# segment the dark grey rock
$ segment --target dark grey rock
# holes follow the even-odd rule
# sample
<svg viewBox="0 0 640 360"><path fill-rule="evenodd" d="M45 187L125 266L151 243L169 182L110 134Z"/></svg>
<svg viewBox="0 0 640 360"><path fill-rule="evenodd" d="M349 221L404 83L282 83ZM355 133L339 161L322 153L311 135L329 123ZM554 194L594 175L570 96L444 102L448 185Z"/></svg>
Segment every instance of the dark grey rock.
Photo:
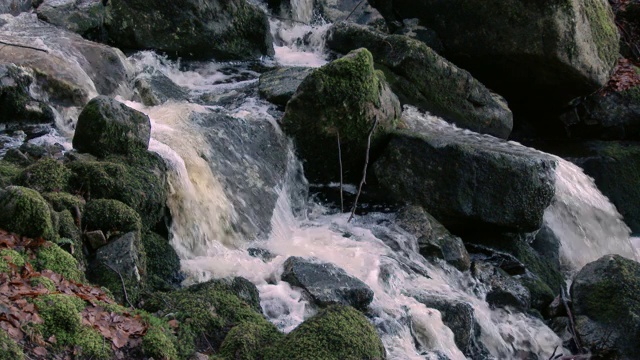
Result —
<svg viewBox="0 0 640 360"><path fill-rule="evenodd" d="M503 270L510 275L520 275L526 273L526 268L524 264L513 255L505 252L499 251L490 247L476 244L466 244L467 248L469 249L471 260L476 261L481 261L492 265Z"/></svg>
<svg viewBox="0 0 640 360"><path fill-rule="evenodd" d="M121 275L128 280L133 280L136 282L140 282L142 278L141 275L146 271L143 259L141 253L141 244L139 232L129 232L111 241L106 245L99 248L96 253L96 262L99 264L107 264L114 268Z"/></svg>
<svg viewBox="0 0 640 360"><path fill-rule="evenodd" d="M101 157L111 154L134 154L139 151L146 151L149 145L151 128L150 120L146 115L106 96L98 96L90 101L85 107L79 116L73 140L73 147L81 152L86 152Z"/></svg>
<svg viewBox="0 0 640 360"><path fill-rule="evenodd" d="M34 95L30 88L36 81L36 75L31 69L13 64L2 64L0 67L0 123L20 122L35 123L52 123L54 120L54 113L44 100Z"/></svg>
<svg viewBox="0 0 640 360"><path fill-rule="evenodd" d="M137 76L134 82L134 87L142 103L147 106L157 106L169 100L183 101L189 99L189 92L176 84L168 77L162 73L152 68L146 68L141 74Z"/></svg>
<svg viewBox="0 0 640 360"><path fill-rule="evenodd" d="M285 67L281 68L275 69L262 74L259 81L259 93L261 97L277 105L285 106L288 101L292 98L298 87L306 77L308 75L313 71L313 68L297 67Z"/></svg>
<svg viewBox="0 0 640 360"><path fill-rule="evenodd" d="M0 14L4 14L8 13L9 14L16 15L22 12L30 11L33 7L33 0L0 0Z"/></svg>
<svg viewBox="0 0 640 360"><path fill-rule="evenodd" d="M88 244L91 249L95 250L107 244L107 240L104 234L101 230L94 230L96 231L91 231L87 232L84 234L85 240Z"/></svg>
<svg viewBox="0 0 640 360"><path fill-rule="evenodd" d="M531 295L528 289L519 282L500 269L495 267L491 264L479 262L473 262L471 270L474 277L489 287L486 297L486 300L491 306L500 307L510 306L520 310L526 310L530 308L531 302Z"/></svg>
<svg viewBox="0 0 640 360"><path fill-rule="evenodd" d="M396 219L399 226L417 238L419 250L420 254L426 257L435 257L443 259L461 271L465 271L469 269L470 265L470 259L464 244L460 238L452 235L449 231L432 216L419 206L406 206L399 211Z"/></svg>
<svg viewBox="0 0 640 360"><path fill-rule="evenodd" d="M381 156L373 165L374 172L383 187L400 201L420 205L449 229L499 228L535 231L542 225L544 211L550 204L555 192L555 172L556 161L551 156L523 146L511 144L489 136L470 133L453 127L438 119L424 117L414 110L405 110L401 121L405 129L395 132Z"/></svg>
<svg viewBox="0 0 640 360"><path fill-rule="evenodd" d="M371 24L383 19L379 12L367 2L363 2L360 0L320 0L316 2L316 6L319 12L325 20L329 22L348 21L360 24Z"/></svg>
<svg viewBox="0 0 640 360"><path fill-rule="evenodd" d="M284 264L284 270L281 279L308 292L317 305L324 306L335 304L349 305L361 310L366 309L373 299L373 291L364 283L358 279L349 275L343 270L332 264L328 263L318 263L299 257L289 257Z"/></svg>
<svg viewBox="0 0 640 360"><path fill-rule="evenodd" d="M612 352L607 354L610 358L627 359L635 359L640 352L640 344L637 340L640 336L640 263L622 257L618 255L607 255L594 262L588 264L575 276L571 289L574 315L576 319L576 330L579 334L584 344L592 350L601 349L607 349Z"/></svg>
<svg viewBox="0 0 640 360"><path fill-rule="evenodd" d="M403 35L389 35L375 31L367 27L342 22L334 25L328 34L327 45L333 50L343 53L362 47L367 48L372 54L378 68L384 71L386 79L403 104L410 104L440 117L461 127L502 138L508 138L513 126L513 116L504 99L498 95L493 93L466 71L454 65L421 42Z"/></svg>
<svg viewBox="0 0 640 360"><path fill-rule="evenodd" d="M79 34L84 35L90 32L97 32L103 25L106 12L103 4L104 0L44 0L38 7L36 11L38 18L51 24Z"/></svg>
<svg viewBox="0 0 640 360"><path fill-rule="evenodd" d="M179 2L164 2L160 4L151 0L110 0L107 5L107 14L105 27L111 43L121 48L136 49L151 49L184 58L228 60L233 59L255 59L261 56L274 54L267 16L260 8L244 0L213 0L205 2L196 0L187 0Z"/></svg>

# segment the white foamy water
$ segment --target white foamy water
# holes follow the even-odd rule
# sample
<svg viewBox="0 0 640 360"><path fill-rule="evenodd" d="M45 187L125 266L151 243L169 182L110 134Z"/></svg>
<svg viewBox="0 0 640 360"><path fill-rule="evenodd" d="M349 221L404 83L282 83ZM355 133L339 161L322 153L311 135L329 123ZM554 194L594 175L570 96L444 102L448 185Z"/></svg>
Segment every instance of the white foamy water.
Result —
<svg viewBox="0 0 640 360"><path fill-rule="evenodd" d="M293 22L288 22L277 19L270 19L271 32L274 39L275 60L278 64L288 66L297 66L318 67L327 63L325 51L325 40L326 33L331 25L330 23L308 24L304 24Z"/></svg>

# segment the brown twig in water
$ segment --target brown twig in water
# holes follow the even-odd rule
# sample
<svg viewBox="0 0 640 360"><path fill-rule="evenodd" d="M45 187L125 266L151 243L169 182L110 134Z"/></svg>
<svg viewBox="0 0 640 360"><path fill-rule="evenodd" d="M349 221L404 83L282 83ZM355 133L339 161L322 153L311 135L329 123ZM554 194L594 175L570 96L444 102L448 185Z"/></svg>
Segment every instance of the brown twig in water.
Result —
<svg viewBox="0 0 640 360"><path fill-rule="evenodd" d="M343 187L343 170L342 159L341 150L340 135L338 130L337 132L338 152L339 161L340 181L340 195L341 211L343 214L344 210Z"/></svg>
<svg viewBox="0 0 640 360"><path fill-rule="evenodd" d="M365 0L361 0L353 9L349 14L344 20L345 21L347 21L350 17L361 4L364 3Z"/></svg>
<svg viewBox="0 0 640 360"><path fill-rule="evenodd" d="M11 43L0 41L0 44L4 44L4 45L22 48L34 50L43 52L47 53L49 52L45 49L42 49L29 46Z"/></svg>
<svg viewBox="0 0 640 360"><path fill-rule="evenodd" d="M373 125L368 135L367 146L365 161L363 172L363 174L354 203L348 222L350 222L354 217L355 212L357 207L357 205L363 186L366 181L367 168L368 166L371 141L372 136L376 128L378 121L377 116L374 121Z"/></svg>
<svg viewBox="0 0 640 360"><path fill-rule="evenodd" d="M580 340L575 328L575 324L572 312L571 312L566 296L566 292L563 285L561 288L561 299L566 310L569 319L570 329L573 339L579 352L583 352L583 348Z"/></svg>
<svg viewBox="0 0 640 360"><path fill-rule="evenodd" d="M126 302L128 303L131 308L135 309L135 308L131 303L128 298L128 294L127 293L125 284L122 276L120 272L107 263L105 262L102 263L118 275L121 281L123 291Z"/></svg>

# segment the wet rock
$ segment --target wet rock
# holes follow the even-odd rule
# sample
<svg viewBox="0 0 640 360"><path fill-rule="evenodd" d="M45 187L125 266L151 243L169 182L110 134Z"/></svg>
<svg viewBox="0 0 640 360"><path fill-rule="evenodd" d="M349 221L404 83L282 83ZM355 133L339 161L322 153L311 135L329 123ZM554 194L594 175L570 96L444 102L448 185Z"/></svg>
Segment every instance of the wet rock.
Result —
<svg viewBox="0 0 640 360"><path fill-rule="evenodd" d="M11 64L2 64L0 67L0 123L16 122L39 123L52 123L54 120L54 113L42 98L34 94L30 88L36 81L36 75L31 69Z"/></svg>
<svg viewBox="0 0 640 360"><path fill-rule="evenodd" d="M420 41L424 43L438 54L442 54L444 50L444 47L436 32L433 30L424 26L420 25L419 19L415 18L410 19L403 19L402 26L392 33L399 35L404 35Z"/></svg>
<svg viewBox="0 0 640 360"><path fill-rule="evenodd" d="M0 14L9 14L16 15L22 12L30 11L33 8L34 2L37 2L37 0L0 0Z"/></svg>
<svg viewBox="0 0 640 360"><path fill-rule="evenodd" d="M284 107L292 97L303 80L314 70L313 68L297 67L284 67L282 68L275 69L262 74L259 81L259 92L260 96L273 103Z"/></svg>
<svg viewBox="0 0 640 360"><path fill-rule="evenodd" d="M358 279L349 275L343 270L332 264L328 263L318 263L299 257L289 257L284 264L284 271L281 278L292 285L302 288L310 294L316 304L324 306L335 304L349 305L359 309L365 309L373 299L373 291L364 283Z"/></svg>
<svg viewBox="0 0 640 360"><path fill-rule="evenodd" d="M183 101L189 99L189 93L184 89L176 84L168 77L162 73L151 68L146 68L142 73L137 76L134 82L134 87L141 102L147 106L157 106L169 100Z"/></svg>
<svg viewBox="0 0 640 360"><path fill-rule="evenodd" d="M637 340L640 335L640 263L622 257L618 255L607 255L594 262L588 264L575 276L571 289L574 314L576 318L576 329L585 345L595 351L609 350L606 357L624 359L635 359L640 351L640 344Z"/></svg>
<svg viewBox="0 0 640 360"><path fill-rule="evenodd" d="M227 60L236 59L250 60L265 55L274 55L267 15L256 6L244 0L211 1L205 2L189 0L178 3L163 3L161 7L149 0L111 0L107 5L107 16L105 26L110 42L120 48L134 49L138 50L151 49L182 58Z"/></svg>
<svg viewBox="0 0 640 360"><path fill-rule="evenodd" d="M619 38L611 8L607 2L592 0L578 3L564 0L554 0L544 4L515 0L486 2L469 4L464 1L373 0L369 2L380 11L387 21L401 21L407 18L419 18L420 24L436 31L444 44L447 59L470 72L483 83L507 97L510 103L517 102L529 109L559 106L578 96L590 93L605 85L618 58Z"/></svg>
<svg viewBox="0 0 640 360"><path fill-rule="evenodd" d="M265 263L271 261L277 256L273 254L268 250L260 248L249 248L248 250L248 254L253 257L258 258L265 262Z"/></svg>
<svg viewBox="0 0 640 360"><path fill-rule="evenodd" d="M407 206L400 210L397 215L397 219L398 225L406 231L415 236L418 240L418 245L420 254L426 257L435 257L443 259L461 271L465 271L469 269L470 265L470 259L464 244L460 238L452 235L447 229L421 207L417 206Z"/></svg>
<svg viewBox="0 0 640 360"><path fill-rule="evenodd" d="M476 261L481 261L492 265L503 270L510 275L520 275L526 273L526 266L514 256L508 253L497 250L486 246L475 244L466 244L467 248L469 249L471 260Z"/></svg>
<svg viewBox="0 0 640 360"><path fill-rule="evenodd" d="M316 5L319 12L325 20L329 22L350 21L359 24L371 24L383 19L379 12L367 2L363 2L359 0L319 0Z"/></svg>
<svg viewBox="0 0 640 360"><path fill-rule="evenodd" d="M90 153L99 157L104 157L111 154L131 155L141 151L146 151L149 145L151 126L148 116L106 96L100 96L91 100L85 107L79 116L72 144L77 151Z"/></svg>
<svg viewBox="0 0 640 360"><path fill-rule="evenodd" d="M98 32L103 25L106 12L103 4L104 0L44 0L37 8L36 12L39 19L51 24L82 35Z"/></svg>
<svg viewBox="0 0 640 360"><path fill-rule="evenodd" d="M357 181L361 175L367 149L367 139L375 121L377 129L372 136L371 145L374 150L381 144L384 134L395 127L401 112L399 101L389 88L382 73L374 69L372 55L365 49L358 49L341 58L313 71L299 86L293 98L288 102L282 122L283 130L294 139L299 156L305 161L305 173L311 181L328 181L340 179L338 156L338 133L340 140L345 181Z"/></svg>
<svg viewBox="0 0 640 360"><path fill-rule="evenodd" d="M441 117L461 127L502 138L507 138L513 126L513 116L503 98L493 93L466 71L457 67L439 55L420 41L401 35L388 35L363 26L345 23L338 23L332 27L328 36L327 44L331 49L344 53L360 47L366 47L372 54L378 68L382 69L391 88L398 96L403 104L410 104Z"/></svg>
<svg viewBox="0 0 640 360"><path fill-rule="evenodd" d="M555 192L555 172L556 161L550 156L525 147L508 143L492 137L469 133L455 128L438 119L425 117L414 110L405 110L402 119L405 129L395 132L381 156L373 165L374 172L383 186L399 200L419 205L439 220L449 229L506 228L534 231L542 225L544 211L551 202Z"/></svg>
<svg viewBox="0 0 640 360"><path fill-rule="evenodd" d="M27 188L16 186L9 186L4 189L0 189L0 228L25 236L35 238L42 237L46 239L53 239L55 236L51 218L51 213L47 203L38 192Z"/></svg>
<svg viewBox="0 0 640 360"><path fill-rule="evenodd" d="M92 250L96 250L101 247L107 244L107 240L104 234L101 230L95 230L93 231L89 231L84 234L85 240L88 244L89 246Z"/></svg>
<svg viewBox="0 0 640 360"><path fill-rule="evenodd" d="M520 310L525 310L529 309L531 300L531 295L528 289L524 287L521 283L514 279L505 272L487 263L475 262L472 265L471 270L474 277L489 287L486 297L486 301L492 306L497 307L501 307L510 306Z"/></svg>
<svg viewBox="0 0 640 360"><path fill-rule="evenodd" d="M167 291L172 290L179 287L185 276L181 271L180 264L180 260L175 250L169 242L169 240L153 232L147 232L142 235L142 243L144 247L146 255L147 271L148 285L152 290Z"/></svg>

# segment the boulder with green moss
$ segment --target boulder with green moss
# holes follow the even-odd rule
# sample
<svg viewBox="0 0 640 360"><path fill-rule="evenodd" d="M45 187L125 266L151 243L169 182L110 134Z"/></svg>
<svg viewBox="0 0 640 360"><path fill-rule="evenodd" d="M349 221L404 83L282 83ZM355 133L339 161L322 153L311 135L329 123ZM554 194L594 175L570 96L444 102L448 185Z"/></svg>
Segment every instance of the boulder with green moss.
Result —
<svg viewBox="0 0 640 360"><path fill-rule="evenodd" d="M72 173L69 184L70 192L83 194L87 199L113 199L118 200L132 208L140 215L144 229L154 228L157 223L165 216L165 209L167 197L166 180L166 166L163 160L156 154L145 152L132 157L110 157L102 161L97 161L89 156L78 156L67 165Z"/></svg>
<svg viewBox="0 0 640 360"><path fill-rule="evenodd" d="M513 116L504 99L488 89L469 73L453 64L420 41L403 35L388 35L365 26L342 22L331 27L327 43L331 49L344 53L359 47L365 47L372 53L377 67L382 70L393 92L398 95L402 103L412 105L455 124L460 127L502 138L508 138L513 126Z"/></svg>
<svg viewBox="0 0 640 360"><path fill-rule="evenodd" d="M147 264L148 284L151 289L163 291L170 290L176 288L184 278L180 268L180 260L176 252L167 239L153 232L147 232L142 235L142 241L146 254Z"/></svg>
<svg viewBox="0 0 640 360"><path fill-rule="evenodd" d="M44 158L24 169L17 178L18 184L30 188L34 189L41 193L43 192L60 191L65 189L70 175L69 170L60 162L51 158Z"/></svg>
<svg viewBox="0 0 640 360"><path fill-rule="evenodd" d="M361 176L367 150L368 136L375 122L376 127L372 137L372 152L376 149L387 132L395 127L401 113L400 104L397 98L391 91L382 73L374 69L372 54L365 49L358 49L314 71L303 80L293 97L288 103L282 122L284 131L293 137L300 157L305 161L305 174L312 180L333 180L340 179L338 156L338 136L340 139L345 179L354 180Z"/></svg>
<svg viewBox="0 0 640 360"><path fill-rule="evenodd" d="M131 231L140 232L141 228L141 220L138 213L125 204L117 200L107 199L99 199L88 202L86 206L82 221L83 227L86 231L102 230L107 238L112 234L126 233Z"/></svg>
<svg viewBox="0 0 640 360"><path fill-rule="evenodd" d="M366 317L352 307L342 306L333 306L321 311L320 313L304 322L265 352L264 360L278 360L282 359L297 360L312 359L335 360L380 360L386 358L385 349L376 330Z"/></svg>
<svg viewBox="0 0 640 360"><path fill-rule="evenodd" d="M30 284L32 287L37 288L41 286L46 289L50 292L55 292L56 290L56 286L54 282L50 279L46 277L42 276L38 276L36 277L32 277L30 280Z"/></svg>
<svg viewBox="0 0 640 360"><path fill-rule="evenodd" d="M85 281L85 278L76 259L69 253L65 251L57 245L52 243L47 242L44 246L38 248L35 260L33 263L36 270L41 271L47 269L63 275L66 279L81 282Z"/></svg>
<svg viewBox="0 0 640 360"><path fill-rule="evenodd" d="M73 140L73 147L79 151L90 153L99 157L104 157L111 154L131 155L148 149L150 138L151 125L148 116L106 96L98 96L90 101L83 109L78 118Z"/></svg>
<svg viewBox="0 0 640 360"><path fill-rule="evenodd" d="M0 191L0 227L12 232L22 235L35 238L42 237L46 239L53 239L55 235L52 223L50 210L47 203L38 192L24 187L14 186L10 186Z"/></svg>
<svg viewBox="0 0 640 360"><path fill-rule="evenodd" d="M16 177L20 174L21 168L17 165L4 159L5 160L0 160L0 189L15 183Z"/></svg>
<svg viewBox="0 0 640 360"><path fill-rule="evenodd" d="M266 322L254 323L246 322L236 326L231 329L225 338L220 348L219 355L222 359L237 360L257 360L262 359L265 349L276 343L284 337L272 323Z"/></svg>
<svg viewBox="0 0 640 360"><path fill-rule="evenodd" d="M611 351L607 358L626 360L635 359L640 352L640 284L640 263L622 257L618 255L607 255L594 262L588 264L575 276L571 289L573 304L573 313L576 319L576 330L579 334L584 344L592 350L607 349Z"/></svg>
<svg viewBox="0 0 640 360"><path fill-rule="evenodd" d="M55 117L51 107L45 102L35 98L30 90L30 86L36 81L34 72L30 69L5 62L0 67L0 123L17 122L40 123L52 123Z"/></svg>
<svg viewBox="0 0 640 360"><path fill-rule="evenodd" d="M618 58L619 38L611 7L607 1L597 0L555 0L542 2L515 0L492 0L472 3L464 0L443 1L437 0L370 0L371 5L377 8L388 22L412 18L418 18L420 24L436 31L444 46L447 59L467 70L486 85L505 96L511 105L523 107L532 110L561 106L575 97L591 93L606 84Z"/></svg>
<svg viewBox="0 0 640 360"><path fill-rule="evenodd" d="M76 208L81 214L84 210L86 202L82 197L63 192L49 192L47 193L43 193L42 195L52 207L56 211L61 212L66 210L74 214L76 213Z"/></svg>
<svg viewBox="0 0 640 360"><path fill-rule="evenodd" d="M273 55L273 47L267 16L260 8L245 0L211 0L206 2L189 0L174 3L165 1L160 7L156 2L148 0L113 0L107 3L107 16L105 20L105 29L111 43L120 48L137 49L151 49L178 57L187 58L227 60L232 59L255 59L263 55Z"/></svg>
<svg viewBox="0 0 640 360"><path fill-rule="evenodd" d="M156 293L144 303L144 309L150 312L159 312L159 314L172 314L179 322L180 326L177 333L179 347L177 352L186 359L197 351L203 351L212 348L217 351L231 328L242 323L263 324L268 322L257 309L240 298L247 290L245 286L239 288L234 286L235 281L212 280L188 288L166 293ZM257 295L257 290L254 285L253 290Z"/></svg>
<svg viewBox="0 0 640 360"><path fill-rule="evenodd" d="M23 360L24 358L24 354L20 346L10 337L6 331L0 329L0 359Z"/></svg>
<svg viewBox="0 0 640 360"><path fill-rule="evenodd" d="M18 271L25 263L24 257L16 251L11 249L2 249L0 252L0 272L10 272L14 265Z"/></svg>

